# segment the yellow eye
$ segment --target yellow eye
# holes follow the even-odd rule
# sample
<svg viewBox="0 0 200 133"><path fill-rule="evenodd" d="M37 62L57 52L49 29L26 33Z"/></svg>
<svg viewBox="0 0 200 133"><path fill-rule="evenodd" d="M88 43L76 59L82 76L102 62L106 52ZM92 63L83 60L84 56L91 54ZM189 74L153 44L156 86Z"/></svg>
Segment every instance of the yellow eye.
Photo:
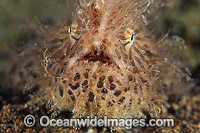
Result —
<svg viewBox="0 0 200 133"><path fill-rule="evenodd" d="M135 39L135 37L134 30L130 28L128 28L125 33L125 40L126 42L125 44L126 46L125 45L126 49L131 47L132 46Z"/></svg>
<svg viewBox="0 0 200 133"><path fill-rule="evenodd" d="M135 39L135 35L133 33L131 37L131 41L132 43Z"/></svg>
<svg viewBox="0 0 200 133"><path fill-rule="evenodd" d="M127 31L125 33L125 38L127 42L133 42L135 38L134 32L133 29L127 29Z"/></svg>
<svg viewBox="0 0 200 133"><path fill-rule="evenodd" d="M68 28L68 33L72 35L75 35L77 28L77 26L72 25L72 26Z"/></svg>
<svg viewBox="0 0 200 133"><path fill-rule="evenodd" d="M71 33L71 27L69 27L68 32L70 35Z"/></svg>
<svg viewBox="0 0 200 133"><path fill-rule="evenodd" d="M70 38L72 38L76 40L77 40L76 34L77 28L77 24L75 22L71 24L73 25L68 28L68 32L70 36Z"/></svg>

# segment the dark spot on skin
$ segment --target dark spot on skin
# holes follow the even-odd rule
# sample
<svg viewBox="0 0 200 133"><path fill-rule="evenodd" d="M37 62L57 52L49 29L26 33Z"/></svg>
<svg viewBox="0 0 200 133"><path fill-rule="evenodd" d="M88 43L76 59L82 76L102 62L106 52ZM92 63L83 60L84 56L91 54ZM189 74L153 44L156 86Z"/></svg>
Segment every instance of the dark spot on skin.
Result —
<svg viewBox="0 0 200 133"><path fill-rule="evenodd" d="M130 89L130 87L128 87L123 90L126 92L128 92Z"/></svg>
<svg viewBox="0 0 200 133"><path fill-rule="evenodd" d="M114 105L110 102L112 101L109 101L107 107L112 106Z"/></svg>
<svg viewBox="0 0 200 133"><path fill-rule="evenodd" d="M119 100L119 104L124 102L125 98L126 97L121 97Z"/></svg>
<svg viewBox="0 0 200 133"><path fill-rule="evenodd" d="M74 77L74 81L81 79L80 78L80 74L78 73L76 73Z"/></svg>
<svg viewBox="0 0 200 133"><path fill-rule="evenodd" d="M148 82L147 81L146 86L147 90L149 90L150 86Z"/></svg>
<svg viewBox="0 0 200 133"><path fill-rule="evenodd" d="M99 88L103 87L104 82L100 80L99 80L97 84L98 89Z"/></svg>
<svg viewBox="0 0 200 133"><path fill-rule="evenodd" d="M68 94L71 95L74 93L70 90L68 90Z"/></svg>
<svg viewBox="0 0 200 133"><path fill-rule="evenodd" d="M103 97L100 98L103 100L105 100L105 98Z"/></svg>
<svg viewBox="0 0 200 133"><path fill-rule="evenodd" d="M60 86L59 89L59 93L62 98L63 96L63 87Z"/></svg>
<svg viewBox="0 0 200 133"><path fill-rule="evenodd" d="M88 81L86 80L84 80L82 84L82 92L85 92L88 87Z"/></svg>
<svg viewBox="0 0 200 133"><path fill-rule="evenodd" d="M142 86L139 87L142 92L143 87L142 89Z"/></svg>
<svg viewBox="0 0 200 133"><path fill-rule="evenodd" d="M80 40L79 44L80 42L80 44L84 44L84 40Z"/></svg>
<svg viewBox="0 0 200 133"><path fill-rule="evenodd" d="M129 104L130 106L132 103L132 99L130 99Z"/></svg>
<svg viewBox="0 0 200 133"><path fill-rule="evenodd" d="M141 78L141 82L144 83L146 83L148 81L146 80L142 77L139 78Z"/></svg>
<svg viewBox="0 0 200 133"><path fill-rule="evenodd" d="M69 85L73 91L74 87L70 82Z"/></svg>
<svg viewBox="0 0 200 133"><path fill-rule="evenodd" d="M105 88L104 87L101 91L101 93L108 93L108 90Z"/></svg>
<svg viewBox="0 0 200 133"><path fill-rule="evenodd" d="M116 103L114 102L116 101L112 100L113 103Z"/></svg>
<svg viewBox="0 0 200 133"><path fill-rule="evenodd" d="M121 93L121 91L119 90L115 91L114 94L115 96L119 96Z"/></svg>
<svg viewBox="0 0 200 133"><path fill-rule="evenodd" d="M151 108L151 106L152 105L148 104L148 108Z"/></svg>
<svg viewBox="0 0 200 133"><path fill-rule="evenodd" d="M95 25L98 26L100 25L100 22L95 19L94 22ZM98 18L98 17L97 16L97 18Z"/></svg>
<svg viewBox="0 0 200 133"><path fill-rule="evenodd" d="M103 50L101 51L105 50L105 46L103 45L101 45L100 48L100 50Z"/></svg>
<svg viewBox="0 0 200 133"><path fill-rule="evenodd" d="M65 80L63 80L62 83L64 84L68 81Z"/></svg>
<svg viewBox="0 0 200 133"><path fill-rule="evenodd" d="M110 90L114 90L116 87L116 85L115 84L111 84L110 86Z"/></svg>
<svg viewBox="0 0 200 133"><path fill-rule="evenodd" d="M118 80L116 81L118 85L122 86L122 85L121 81Z"/></svg>
<svg viewBox="0 0 200 133"><path fill-rule="evenodd" d="M108 80L111 84L114 80L112 76L109 76L108 79Z"/></svg>
<svg viewBox="0 0 200 133"><path fill-rule="evenodd" d="M76 100L75 96L71 96L71 98L74 102Z"/></svg>
<svg viewBox="0 0 200 133"><path fill-rule="evenodd" d="M69 85L72 89L73 85L70 83L69 84Z"/></svg>
<svg viewBox="0 0 200 133"><path fill-rule="evenodd" d="M88 87L88 85L82 87L82 92L85 92Z"/></svg>
<svg viewBox="0 0 200 133"><path fill-rule="evenodd" d="M79 86L80 88L80 83L76 83L75 88L76 86L76 90Z"/></svg>
<svg viewBox="0 0 200 133"><path fill-rule="evenodd" d="M134 93L137 94L138 94L137 87L138 86L134 86Z"/></svg>
<svg viewBox="0 0 200 133"><path fill-rule="evenodd" d="M133 79L132 75L129 75L128 77L129 81L132 81Z"/></svg>
<svg viewBox="0 0 200 133"><path fill-rule="evenodd" d="M101 108L99 103L96 105L100 108Z"/></svg>
<svg viewBox="0 0 200 133"><path fill-rule="evenodd" d="M102 43L106 44L108 41L108 39L106 38L102 40Z"/></svg>
<svg viewBox="0 0 200 133"><path fill-rule="evenodd" d="M98 78L97 77L96 73L94 73L93 76L94 79Z"/></svg>
<svg viewBox="0 0 200 133"><path fill-rule="evenodd" d="M153 99L152 97L151 101L155 101L154 97Z"/></svg>
<svg viewBox="0 0 200 133"><path fill-rule="evenodd" d="M88 76L88 73L83 73L84 76L87 80Z"/></svg>
<svg viewBox="0 0 200 133"><path fill-rule="evenodd" d="M130 62L133 67L137 67L136 66L133 60Z"/></svg>
<svg viewBox="0 0 200 133"><path fill-rule="evenodd" d="M93 92L89 92L88 96L88 100L89 102L93 102L94 98L94 96Z"/></svg>
<svg viewBox="0 0 200 133"><path fill-rule="evenodd" d="M103 77L99 77L101 78L98 80L103 81L105 80L105 76L101 76Z"/></svg>
<svg viewBox="0 0 200 133"><path fill-rule="evenodd" d="M86 80L84 80L82 84L84 86L88 85L88 81Z"/></svg>
<svg viewBox="0 0 200 133"><path fill-rule="evenodd" d="M77 82L75 86L73 86L70 82L69 85L73 91L74 90L75 90L79 88L80 86L79 82L78 84Z"/></svg>
<svg viewBox="0 0 200 133"><path fill-rule="evenodd" d="M148 50L146 50L146 52L144 54L149 57L153 57L151 56L155 55Z"/></svg>
<svg viewBox="0 0 200 133"><path fill-rule="evenodd" d="M123 108L124 110L126 107L126 105L124 105Z"/></svg>
<svg viewBox="0 0 200 133"><path fill-rule="evenodd" d="M141 98L138 98L138 100L137 104L140 105L141 101Z"/></svg>

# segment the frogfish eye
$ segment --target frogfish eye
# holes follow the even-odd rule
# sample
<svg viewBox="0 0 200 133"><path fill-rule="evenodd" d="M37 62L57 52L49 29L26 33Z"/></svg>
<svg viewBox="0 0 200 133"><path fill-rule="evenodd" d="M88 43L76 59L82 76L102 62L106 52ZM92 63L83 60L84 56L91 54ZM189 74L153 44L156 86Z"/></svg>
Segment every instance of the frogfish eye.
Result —
<svg viewBox="0 0 200 133"><path fill-rule="evenodd" d="M125 33L125 44L124 42L125 46L125 47L127 50L131 48L135 39L135 36L133 28L128 28Z"/></svg>
<svg viewBox="0 0 200 133"><path fill-rule="evenodd" d="M74 44L75 42L76 41L80 38L78 37L77 36L77 25L74 21L72 24L68 29L69 36L72 43Z"/></svg>
<svg viewBox="0 0 200 133"><path fill-rule="evenodd" d="M68 33L71 34L71 27L68 28Z"/></svg>
<svg viewBox="0 0 200 133"><path fill-rule="evenodd" d="M132 43L135 39L135 35L133 33L131 37L131 41Z"/></svg>

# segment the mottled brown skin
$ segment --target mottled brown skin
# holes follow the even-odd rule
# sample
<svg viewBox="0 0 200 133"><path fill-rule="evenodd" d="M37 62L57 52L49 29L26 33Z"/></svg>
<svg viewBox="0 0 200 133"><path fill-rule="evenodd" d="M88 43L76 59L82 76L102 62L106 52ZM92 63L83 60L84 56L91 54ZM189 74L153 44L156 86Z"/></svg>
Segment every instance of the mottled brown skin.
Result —
<svg viewBox="0 0 200 133"><path fill-rule="evenodd" d="M71 27L72 31L69 35L68 30L68 26L53 27L46 31L44 40L37 44L28 55L32 57L32 53L38 53L33 62L35 64L32 68L35 73L37 73L38 78L28 82L26 89L31 90L37 83L40 86L39 91L32 96L32 103L49 102L53 110L69 110L74 113L73 117L97 116L101 117L105 115L112 118L139 117L144 117L148 114L153 117L157 117L161 110L160 101L163 99L160 97L161 85L169 77L159 76L163 70L173 70L170 67L164 68L167 57L160 53L165 43L161 41L156 41L146 27L147 21L144 15L152 3L136 0L132 1L128 0L123 1L119 0L100 0L95 2L90 0L84 0L79 2L78 6L73 15ZM135 36L134 42L130 45L131 42L127 38L128 29L132 29Z"/></svg>
<svg viewBox="0 0 200 133"><path fill-rule="evenodd" d="M40 75L43 80L39 81L41 86L39 94L46 98L47 101L51 101L52 106L60 110L69 110L73 111L75 117L93 116L97 114L100 118L105 115L115 118L132 117L145 117L143 112L147 112L156 117L160 110L155 99L159 95L155 93L156 87L155 83L157 71L156 66L156 49L152 37L148 37L149 34L145 28L145 24L142 20L142 18L136 18L140 14L132 7L140 5L136 3L132 3L132 5L128 5L130 1L119 1L102 1L94 2L80 3L80 7L76 10L71 28L73 33L68 33L68 27L61 27L61 29L54 32L52 36L47 38L48 39L46 43L41 45L43 49L42 67ZM125 47L130 44L124 44L123 41L127 41L126 34L128 28L132 28L136 37L131 47Z"/></svg>

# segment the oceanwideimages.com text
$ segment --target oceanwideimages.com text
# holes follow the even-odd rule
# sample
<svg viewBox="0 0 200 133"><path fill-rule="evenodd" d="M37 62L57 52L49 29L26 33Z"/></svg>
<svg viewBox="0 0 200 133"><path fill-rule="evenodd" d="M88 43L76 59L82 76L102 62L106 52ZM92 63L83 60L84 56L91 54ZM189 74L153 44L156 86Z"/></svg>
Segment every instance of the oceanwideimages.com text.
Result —
<svg viewBox="0 0 200 133"><path fill-rule="evenodd" d="M86 127L119 127L127 129L131 129L135 127L174 127L174 120L172 119L151 119L147 121L146 119L134 119L130 118L122 119L110 119L106 116L103 117L105 118L99 118L96 116L93 118L89 117L81 119L52 119L47 116L42 116L39 121L40 126L45 127L49 126L56 127L54 126L61 127L72 127L74 128L79 127L77 128ZM24 119L24 124L28 127L33 127L36 121L33 115L27 115Z"/></svg>

